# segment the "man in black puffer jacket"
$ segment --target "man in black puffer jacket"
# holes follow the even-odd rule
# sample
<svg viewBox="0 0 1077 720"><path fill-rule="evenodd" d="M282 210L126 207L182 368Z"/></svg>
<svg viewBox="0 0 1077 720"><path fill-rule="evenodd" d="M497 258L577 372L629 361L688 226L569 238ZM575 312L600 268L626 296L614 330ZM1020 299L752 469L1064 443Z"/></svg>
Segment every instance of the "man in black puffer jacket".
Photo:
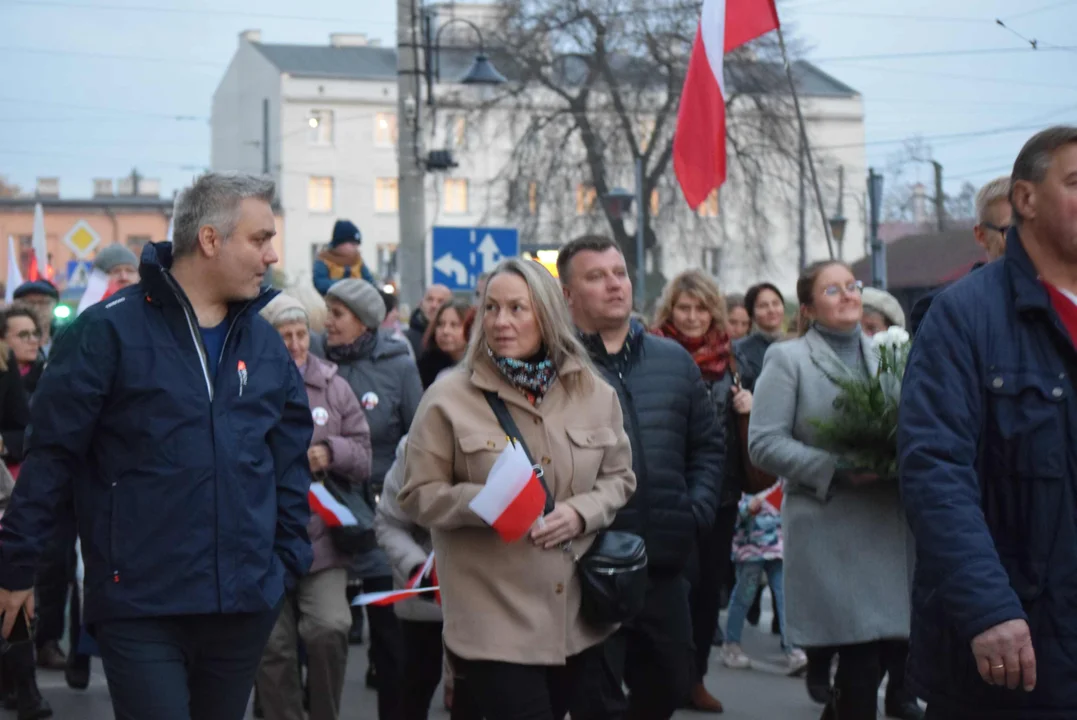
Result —
<svg viewBox="0 0 1077 720"><path fill-rule="evenodd" d="M651 585L644 610L607 642L614 684L602 690L612 705L624 704L619 681L623 678L630 691L631 705L627 717L648 720L670 717L690 692L692 635L688 581L683 574L700 536L713 525L722 470L724 438L698 367L681 345L646 333L641 323L631 321L632 286L621 251L610 239L586 236L571 242L559 250L558 271L573 318L601 375L618 392L633 453L633 466L638 482L635 495L618 514L612 528L639 533L646 542ZM618 714L611 706L605 716Z"/></svg>

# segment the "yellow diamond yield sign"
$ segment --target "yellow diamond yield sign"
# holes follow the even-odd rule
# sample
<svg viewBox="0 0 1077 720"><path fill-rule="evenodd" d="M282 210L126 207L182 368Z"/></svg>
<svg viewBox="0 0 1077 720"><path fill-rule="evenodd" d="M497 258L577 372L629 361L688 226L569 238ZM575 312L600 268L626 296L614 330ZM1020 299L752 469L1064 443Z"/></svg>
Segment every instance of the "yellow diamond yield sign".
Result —
<svg viewBox="0 0 1077 720"><path fill-rule="evenodd" d="M68 232L63 239L63 243L80 259L85 259L88 255L100 242L100 237L92 227L84 220L79 220Z"/></svg>

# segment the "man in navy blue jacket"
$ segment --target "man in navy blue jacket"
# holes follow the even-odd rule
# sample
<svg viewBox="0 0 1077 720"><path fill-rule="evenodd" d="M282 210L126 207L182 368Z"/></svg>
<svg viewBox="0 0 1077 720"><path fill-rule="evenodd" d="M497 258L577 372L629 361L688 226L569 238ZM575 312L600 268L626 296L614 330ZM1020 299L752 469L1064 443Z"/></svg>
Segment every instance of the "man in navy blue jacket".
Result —
<svg viewBox="0 0 1077 720"><path fill-rule="evenodd" d="M915 341L904 380L898 438L902 493L917 545L908 682L913 692L928 700L928 717L962 720L1077 718L1077 382L1077 127L1054 127L1033 137L1021 151L1014 165L1011 194L1014 215L1003 258L964 278L938 296Z"/></svg>
<svg viewBox="0 0 1077 720"><path fill-rule="evenodd" d="M141 258L141 282L86 310L58 340L36 394L20 478L0 530L0 609L6 638L23 608L32 615L34 570L61 506L73 499L86 569L84 620L98 640L118 720L238 720L243 717L259 659L286 592L308 569L313 556L307 535L309 472L307 452L313 428L304 385L277 332L257 314L276 292L262 288L263 277L278 258L274 250L273 182L253 176L211 174L200 177L175 203L174 242L147 246Z"/></svg>

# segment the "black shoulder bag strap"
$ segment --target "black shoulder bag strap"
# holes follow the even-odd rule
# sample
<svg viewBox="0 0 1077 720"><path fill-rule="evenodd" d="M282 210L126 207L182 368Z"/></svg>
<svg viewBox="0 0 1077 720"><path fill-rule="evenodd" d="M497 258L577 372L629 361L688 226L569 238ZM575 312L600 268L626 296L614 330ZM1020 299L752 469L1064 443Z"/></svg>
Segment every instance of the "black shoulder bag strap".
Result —
<svg viewBox="0 0 1077 720"><path fill-rule="evenodd" d="M542 467L536 463L506 405L497 393L492 391L484 391L484 395L500 425L508 437L516 441L521 447L535 471L538 478L542 485L546 495L546 505L543 514L549 514L554 508L554 498L545 480Z"/></svg>

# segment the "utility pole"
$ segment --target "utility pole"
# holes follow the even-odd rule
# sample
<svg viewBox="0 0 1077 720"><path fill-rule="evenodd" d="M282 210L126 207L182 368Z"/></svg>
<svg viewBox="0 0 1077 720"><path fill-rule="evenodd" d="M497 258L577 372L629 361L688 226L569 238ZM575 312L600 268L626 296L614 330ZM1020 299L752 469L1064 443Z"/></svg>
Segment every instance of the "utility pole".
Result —
<svg viewBox="0 0 1077 720"><path fill-rule="evenodd" d="M873 168L869 169L868 186L872 259L872 286L885 290L887 286L887 268L886 247L880 238L878 234L881 209L883 188L883 176L877 174Z"/></svg>
<svg viewBox="0 0 1077 720"><path fill-rule="evenodd" d="M945 197L943 189L943 170L942 166L938 161L931 160L935 173L935 201L936 209L937 229L940 233L945 230Z"/></svg>
<svg viewBox="0 0 1077 720"><path fill-rule="evenodd" d="M399 270L399 294L401 302L413 309L417 307L424 292L426 281L426 237L425 214L424 170L421 158L421 113L418 53L419 49L419 19L412 14L413 0L397 0L398 132L398 144L399 242L397 252L397 266Z"/></svg>
<svg viewBox="0 0 1077 720"><path fill-rule="evenodd" d="M269 136L269 99L264 97L262 105L262 174L268 176L270 173L270 159Z"/></svg>
<svg viewBox="0 0 1077 720"><path fill-rule="evenodd" d="M806 228L806 201L805 154L805 136L801 132L798 157L799 161L799 205L798 210L799 214L798 237L799 259L798 271L803 271L807 265Z"/></svg>
<svg viewBox="0 0 1077 720"><path fill-rule="evenodd" d="M636 235L636 287L637 307L640 312L644 312L646 300L645 235L644 179L643 157L637 157L635 165L637 204Z"/></svg>

